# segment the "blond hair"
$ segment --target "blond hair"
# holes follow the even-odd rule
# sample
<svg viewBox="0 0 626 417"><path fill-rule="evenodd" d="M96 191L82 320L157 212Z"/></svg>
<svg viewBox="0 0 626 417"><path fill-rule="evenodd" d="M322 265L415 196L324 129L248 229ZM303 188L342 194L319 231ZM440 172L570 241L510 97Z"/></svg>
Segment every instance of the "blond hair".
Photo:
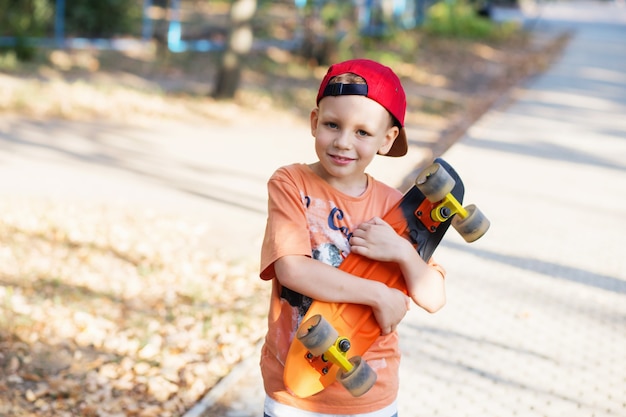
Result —
<svg viewBox="0 0 626 417"><path fill-rule="evenodd" d="M329 80L328 84L336 84L340 83L345 84L367 84L365 79L357 74L351 73L344 73L334 77Z"/></svg>

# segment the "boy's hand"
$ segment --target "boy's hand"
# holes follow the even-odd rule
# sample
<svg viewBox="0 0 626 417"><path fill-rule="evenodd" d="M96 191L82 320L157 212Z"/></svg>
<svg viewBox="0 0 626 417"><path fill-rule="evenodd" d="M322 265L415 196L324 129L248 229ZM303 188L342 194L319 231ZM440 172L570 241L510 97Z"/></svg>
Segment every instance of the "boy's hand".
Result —
<svg viewBox="0 0 626 417"><path fill-rule="evenodd" d="M374 218L359 225L354 231L350 241L351 251L358 254L374 260L386 262L391 261L398 261L406 246L407 241L396 233L393 228L379 217Z"/></svg>
<svg viewBox="0 0 626 417"><path fill-rule="evenodd" d="M379 217L374 218L359 225L354 231L350 241L352 252L377 261L388 262L399 262L407 251L413 251L412 247L408 241L397 234L393 228ZM395 331L397 326L406 314L410 306L410 298L402 292L396 289L384 286L385 290L380 292L377 305L372 307L376 319L381 329L381 334L385 335Z"/></svg>
<svg viewBox="0 0 626 417"><path fill-rule="evenodd" d="M400 291L393 288L385 287L387 292L381 292L378 305L373 307L373 311L376 319L381 329L381 334L384 335L391 333L396 330L397 326L406 314L410 307L410 298Z"/></svg>

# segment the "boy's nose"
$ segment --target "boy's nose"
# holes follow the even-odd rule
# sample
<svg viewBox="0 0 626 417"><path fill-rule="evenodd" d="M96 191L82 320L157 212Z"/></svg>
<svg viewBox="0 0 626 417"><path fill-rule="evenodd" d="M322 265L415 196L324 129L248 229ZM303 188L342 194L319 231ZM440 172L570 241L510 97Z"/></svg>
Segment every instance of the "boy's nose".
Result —
<svg viewBox="0 0 626 417"><path fill-rule="evenodd" d="M351 146L352 142L348 131L341 131L336 137L334 141L334 145L336 148L343 149L349 149Z"/></svg>

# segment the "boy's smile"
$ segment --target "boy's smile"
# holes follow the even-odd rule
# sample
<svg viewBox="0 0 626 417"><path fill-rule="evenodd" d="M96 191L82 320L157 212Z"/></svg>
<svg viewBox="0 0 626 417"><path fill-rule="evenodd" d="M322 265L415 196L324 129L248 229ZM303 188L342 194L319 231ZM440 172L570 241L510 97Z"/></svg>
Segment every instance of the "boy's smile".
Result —
<svg viewBox="0 0 626 417"><path fill-rule="evenodd" d="M318 108L311 111L311 131L315 139L315 147L319 162L312 166L315 172L334 187L348 194L358 195L365 191L367 184L365 170L377 153L383 154L388 152L400 129L392 124L391 117L385 108L367 97L354 95L324 97L321 101Z"/></svg>
<svg viewBox="0 0 626 417"><path fill-rule="evenodd" d="M347 165L353 161L355 160L352 158L343 157L338 155L329 155L334 163L338 165Z"/></svg>

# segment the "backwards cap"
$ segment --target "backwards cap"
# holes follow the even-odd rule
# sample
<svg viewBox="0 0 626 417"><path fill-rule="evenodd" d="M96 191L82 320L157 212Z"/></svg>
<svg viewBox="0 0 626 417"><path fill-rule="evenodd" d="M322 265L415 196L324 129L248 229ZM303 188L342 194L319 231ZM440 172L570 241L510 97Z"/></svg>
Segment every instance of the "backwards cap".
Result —
<svg viewBox="0 0 626 417"><path fill-rule="evenodd" d="M400 132L386 156L398 157L406 154L408 147L404 125L406 109L406 95L399 79L395 73L388 67L374 61L363 59L355 59L332 65L322 81L317 96L317 104L325 97L329 96L350 95L361 95L373 100L383 106L393 117L400 128ZM329 84L330 80L334 77L346 73L352 73L362 77L367 84Z"/></svg>

